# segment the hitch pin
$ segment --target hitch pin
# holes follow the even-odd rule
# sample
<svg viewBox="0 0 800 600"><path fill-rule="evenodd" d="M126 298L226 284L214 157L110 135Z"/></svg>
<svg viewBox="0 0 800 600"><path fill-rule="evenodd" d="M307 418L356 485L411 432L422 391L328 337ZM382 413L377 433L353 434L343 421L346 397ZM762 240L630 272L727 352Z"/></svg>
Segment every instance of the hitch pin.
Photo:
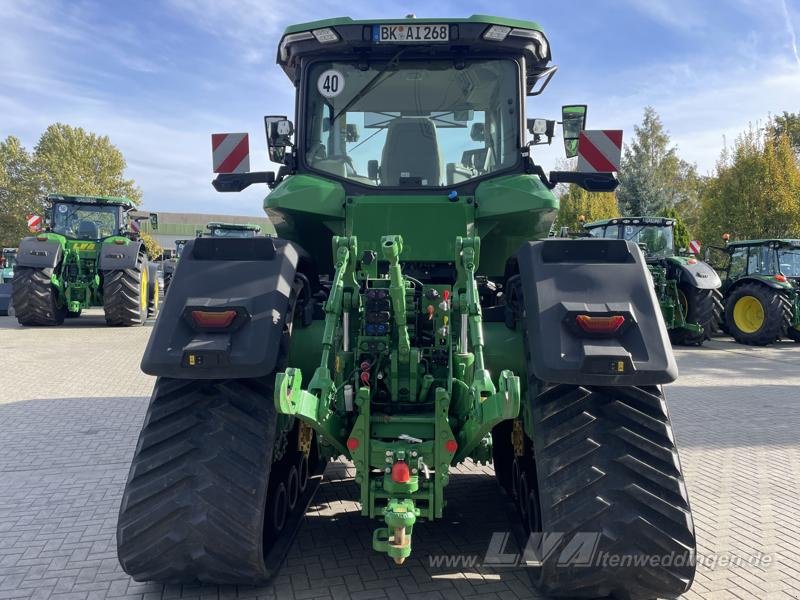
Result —
<svg viewBox="0 0 800 600"><path fill-rule="evenodd" d="M423 443L423 440L418 438L413 437L407 434L399 434L398 439L409 442L410 443Z"/></svg>

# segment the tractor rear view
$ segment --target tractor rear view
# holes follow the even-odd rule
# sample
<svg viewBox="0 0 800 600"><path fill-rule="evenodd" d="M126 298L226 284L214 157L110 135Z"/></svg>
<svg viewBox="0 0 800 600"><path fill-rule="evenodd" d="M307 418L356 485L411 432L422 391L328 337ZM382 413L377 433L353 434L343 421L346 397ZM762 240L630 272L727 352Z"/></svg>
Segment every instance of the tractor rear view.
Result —
<svg viewBox="0 0 800 600"><path fill-rule="evenodd" d="M17 252L17 248L3 248L0 257L0 316L7 316L9 312L11 301L11 297L12 283Z"/></svg>
<svg viewBox="0 0 800 600"><path fill-rule="evenodd" d="M20 242L13 282L12 298L16 316L21 326L60 325L66 317L79 317L84 307L103 306L107 324L113 326L143 325L148 315L155 315L158 309L158 285L155 264L149 264L143 243L138 237L138 228L129 214L134 206L127 198L90 196L50 195L47 199L49 204L45 230Z"/></svg>
<svg viewBox="0 0 800 600"><path fill-rule="evenodd" d="M525 118L525 98L541 93L554 74L548 40L537 23L475 15L466 19L328 20L289 27L280 44L277 61L297 88L295 121L280 115L265 117L270 158L282 166L278 172L221 173L213 182L217 190L233 192L261 182L273 188L264 205L276 218L277 237L197 238L188 242L142 361L143 371L158 376L122 498L117 533L120 565L137 580L260 584L277 571L327 462L343 456L354 462L362 515L377 522L370 546L399 565L409 557L421 523L443 518L452 467L465 460L494 462L496 478L517 509L513 516L528 533L525 557L537 560L536 583L548 594L566 597L677 598L693 580L695 541L690 506L661 385L675 380L677 370L643 256L633 243L615 239L545 240L559 205L551 190L561 181L595 191L612 191L618 184L613 172L544 172L531 158L531 146L552 141L556 121ZM586 139L586 106L570 105L562 110L567 155L574 156ZM622 132L599 132L619 149Z"/></svg>
<svg viewBox="0 0 800 600"><path fill-rule="evenodd" d="M800 240L792 239L739 240L727 244L728 261L724 271L723 287L725 312L724 327L739 343L754 345L767 345L786 337L800 343Z"/></svg>
<svg viewBox="0 0 800 600"><path fill-rule="evenodd" d="M680 255L675 251L673 219L661 217L623 217L589 223L583 226L593 237L620 239L637 243L644 254L663 316L672 343L682 345L700 345L710 336L720 319L722 312L722 295L719 289L722 281L712 267L693 256Z"/></svg>

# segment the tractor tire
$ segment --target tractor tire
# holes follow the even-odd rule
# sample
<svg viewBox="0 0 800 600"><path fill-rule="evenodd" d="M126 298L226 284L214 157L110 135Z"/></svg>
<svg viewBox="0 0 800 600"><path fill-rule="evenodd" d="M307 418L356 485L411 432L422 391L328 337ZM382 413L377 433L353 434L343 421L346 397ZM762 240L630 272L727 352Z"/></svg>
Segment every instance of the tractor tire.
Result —
<svg viewBox="0 0 800 600"><path fill-rule="evenodd" d="M103 293L105 318L108 326L128 326L143 325L146 320L148 311L148 264L144 255L139 255L135 268L107 271L104 274Z"/></svg>
<svg viewBox="0 0 800 600"><path fill-rule="evenodd" d="M286 488L290 475L302 452L290 449L280 461L273 462L277 414L272 401L274 375L262 378L212 381L180 380L161 378L157 381L135 452L121 504L117 530L119 560L124 570L136 580L175 583L259 584L266 581L278 566L265 559L272 548L291 536ZM296 525L310 502L294 499ZM292 495L300 482L293 478Z"/></svg>
<svg viewBox="0 0 800 600"><path fill-rule="evenodd" d="M51 279L53 272L52 268L39 269L27 267L16 267L12 284L12 303L19 324L25 326L46 326L61 325L67 314L66 308L58 305L58 293L56 287L52 284Z"/></svg>
<svg viewBox="0 0 800 600"><path fill-rule="evenodd" d="M790 326L787 330L786 335L787 337L795 342L800 343L800 328Z"/></svg>
<svg viewBox="0 0 800 600"><path fill-rule="evenodd" d="M725 306L725 316L726 326L730 334L738 343L761 346L772 344L785 335L790 325L792 308L787 296L780 291L759 283L747 282L734 289L727 299Z"/></svg>
<svg viewBox="0 0 800 600"><path fill-rule="evenodd" d="M659 387L588 387L560 384L545 390L533 402L533 441L526 437L527 450L520 467L518 510L529 532L545 534L535 546L539 558L538 585L547 596L578 598L610 597L628 600L677 597L689 589L695 573L695 533L689 502L664 397Z"/></svg>
<svg viewBox="0 0 800 600"><path fill-rule="evenodd" d="M156 317L159 309L160 293L157 272L157 266L152 263L148 265L148 294L147 317Z"/></svg>
<svg viewBox="0 0 800 600"><path fill-rule="evenodd" d="M678 292L684 314L684 318L687 323L697 323L703 327L703 333L697 333L684 329L674 329L669 331L670 341L676 345L702 345L705 340L710 338L720 318L721 300L721 293L715 289L701 289L682 282L678 287Z"/></svg>

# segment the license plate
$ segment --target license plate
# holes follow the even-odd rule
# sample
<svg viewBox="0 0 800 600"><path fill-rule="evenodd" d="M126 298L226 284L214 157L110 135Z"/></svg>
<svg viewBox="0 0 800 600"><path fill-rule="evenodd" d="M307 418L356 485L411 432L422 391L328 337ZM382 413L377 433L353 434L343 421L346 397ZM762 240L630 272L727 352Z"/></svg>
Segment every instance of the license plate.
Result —
<svg viewBox="0 0 800 600"><path fill-rule="evenodd" d="M383 43L420 43L443 42L449 41L449 25L445 24L399 24L395 25L377 25L373 26L373 41Z"/></svg>

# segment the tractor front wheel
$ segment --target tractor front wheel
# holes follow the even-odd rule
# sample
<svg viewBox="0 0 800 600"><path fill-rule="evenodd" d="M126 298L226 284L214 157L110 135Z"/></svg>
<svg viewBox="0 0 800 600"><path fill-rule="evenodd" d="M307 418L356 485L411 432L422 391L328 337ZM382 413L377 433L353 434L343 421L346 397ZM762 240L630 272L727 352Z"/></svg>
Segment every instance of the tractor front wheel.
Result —
<svg viewBox="0 0 800 600"><path fill-rule="evenodd" d="M789 327L791 318L791 306L787 297L781 292L760 283L750 282L737 287L728 297L725 306L725 320L727 329L737 342L744 344L764 346L775 342L785 335Z"/></svg>
<svg viewBox="0 0 800 600"><path fill-rule="evenodd" d="M39 269L27 267L16 267L12 283L12 302L19 325L30 326L46 326L61 325L67 315L66 307L58 305L58 290L52 282L53 268L47 268Z"/></svg>
<svg viewBox="0 0 800 600"><path fill-rule="evenodd" d="M103 288L105 320L109 326L131 326L144 324L148 313L149 296L148 292L150 288L148 282L149 269L145 256L140 254L134 268L105 271Z"/></svg>
<svg viewBox="0 0 800 600"><path fill-rule="evenodd" d="M698 333L685 329L674 329L669 332L672 343L678 345L702 345L705 339L709 339L720 316L721 296L717 289L701 289L682 282L678 287L679 307L687 323L698 324L703 327L703 332Z"/></svg>

